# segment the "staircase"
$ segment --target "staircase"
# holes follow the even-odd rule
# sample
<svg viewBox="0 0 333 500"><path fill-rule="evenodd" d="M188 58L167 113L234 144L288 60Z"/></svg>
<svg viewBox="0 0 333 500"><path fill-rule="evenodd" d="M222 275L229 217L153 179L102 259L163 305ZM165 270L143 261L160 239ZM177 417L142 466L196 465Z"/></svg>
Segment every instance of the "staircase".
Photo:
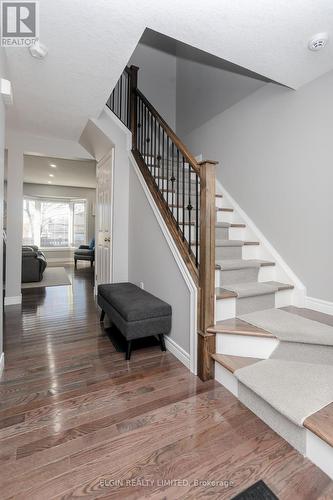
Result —
<svg viewBox="0 0 333 500"><path fill-rule="evenodd" d="M132 153L186 265L198 289L198 374L203 381L214 377L254 412L302 453L307 455L333 478L333 328L302 317L302 310L291 306L296 303L295 298L302 292L297 281L281 264L243 217L241 211L223 189L216 189L215 175L216 161L197 161L137 87L137 68L133 66L125 70L106 104L132 132ZM330 431L322 432L323 407L325 412L325 425L330 424ZM317 380L321 390L316 395L313 380ZM303 399L300 404L293 404L299 397ZM299 378L301 372L304 383Z"/></svg>

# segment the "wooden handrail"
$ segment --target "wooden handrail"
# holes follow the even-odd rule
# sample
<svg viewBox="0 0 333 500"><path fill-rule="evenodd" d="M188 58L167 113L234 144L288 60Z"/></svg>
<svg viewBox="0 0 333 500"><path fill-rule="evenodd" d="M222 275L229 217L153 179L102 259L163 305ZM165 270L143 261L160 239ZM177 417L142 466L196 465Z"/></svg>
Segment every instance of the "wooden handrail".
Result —
<svg viewBox="0 0 333 500"><path fill-rule="evenodd" d="M123 109L128 109L129 115L126 125L132 131L132 152L148 187L187 267L198 290L198 375L203 380L214 378L214 366L211 354L215 353L215 334L207 333L207 328L215 323L215 235L216 217L215 194L215 170L217 161L206 161L198 162L154 107L137 87L138 67L132 66L125 69L128 87L127 103L117 105L115 113L121 119Z"/></svg>

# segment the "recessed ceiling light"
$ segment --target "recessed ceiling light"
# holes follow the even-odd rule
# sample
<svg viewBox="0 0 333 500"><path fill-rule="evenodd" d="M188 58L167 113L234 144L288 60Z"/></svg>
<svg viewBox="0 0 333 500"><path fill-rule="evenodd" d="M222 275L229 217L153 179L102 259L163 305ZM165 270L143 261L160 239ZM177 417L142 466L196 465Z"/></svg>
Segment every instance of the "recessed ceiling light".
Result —
<svg viewBox="0 0 333 500"><path fill-rule="evenodd" d="M56 168L56 164L52 163L50 163L49 166L53 168Z"/></svg>
<svg viewBox="0 0 333 500"><path fill-rule="evenodd" d="M49 177L54 177L54 174L49 174Z"/></svg>
<svg viewBox="0 0 333 500"><path fill-rule="evenodd" d="M48 181L48 184L52 184L52 181Z"/></svg>
<svg viewBox="0 0 333 500"><path fill-rule="evenodd" d="M327 33L319 33L315 35L314 35L310 41L309 40L308 46L309 50L314 51L318 51L322 49L327 45L329 38Z"/></svg>

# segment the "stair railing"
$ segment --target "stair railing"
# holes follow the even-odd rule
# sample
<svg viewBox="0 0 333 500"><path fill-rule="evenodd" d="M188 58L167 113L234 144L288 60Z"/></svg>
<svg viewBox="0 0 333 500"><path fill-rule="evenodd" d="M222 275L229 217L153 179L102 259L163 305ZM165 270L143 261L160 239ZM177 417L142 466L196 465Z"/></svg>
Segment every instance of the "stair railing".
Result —
<svg viewBox="0 0 333 500"><path fill-rule="evenodd" d="M137 87L138 67L133 66L125 69L106 104L132 132L132 153L148 186L198 289L198 374L203 381L214 377L212 355L215 351L215 334L207 333L207 328L215 323L215 228L216 218L215 189L215 168L217 161L197 161L153 106Z"/></svg>

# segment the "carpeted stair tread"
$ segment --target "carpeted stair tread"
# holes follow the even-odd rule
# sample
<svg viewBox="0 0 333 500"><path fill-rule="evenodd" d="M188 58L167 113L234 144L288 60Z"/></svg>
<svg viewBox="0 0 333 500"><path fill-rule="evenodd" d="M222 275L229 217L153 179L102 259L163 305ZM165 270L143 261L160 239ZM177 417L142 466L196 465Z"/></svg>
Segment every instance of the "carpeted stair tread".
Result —
<svg viewBox="0 0 333 500"><path fill-rule="evenodd" d="M260 266L259 262L251 259L252 260L240 259L227 259L225 260L220 260L216 261L216 266L221 270L237 270L245 268L259 268Z"/></svg>
<svg viewBox="0 0 333 500"><path fill-rule="evenodd" d="M248 323L237 318L230 318L230 319L219 321L214 325L209 327L207 330L210 333L219 333L249 336L264 337L273 338L272 334L266 331Z"/></svg>
<svg viewBox="0 0 333 500"><path fill-rule="evenodd" d="M331 403L305 419L303 425L312 432L322 439L331 446L333 446L333 403Z"/></svg>
<svg viewBox="0 0 333 500"><path fill-rule="evenodd" d="M248 357L238 356L219 354L212 354L212 358L222 366L232 373L233 373L238 369L242 368L246 366L249 366L262 360L261 359Z"/></svg>
<svg viewBox="0 0 333 500"><path fill-rule="evenodd" d="M296 361L316 364L324 364L333 366L333 348L325 345L291 342L287 342L281 341L270 356L270 359L283 359L287 361L291 361L298 360Z"/></svg>
<svg viewBox="0 0 333 500"><path fill-rule="evenodd" d="M267 285L263 283L257 282L248 282L246 283L238 283L225 285L225 289L230 291L236 293L237 297L239 298L254 297L264 295L272 294L278 291L278 287L275 285Z"/></svg>
<svg viewBox="0 0 333 500"><path fill-rule="evenodd" d="M277 286L279 292L280 291L286 290L290 290L294 289L294 285L288 284L287 283L283 283L275 281L264 281L266 282L261 282L268 285Z"/></svg>
<svg viewBox="0 0 333 500"><path fill-rule="evenodd" d="M247 314L240 315L239 318L258 327L268 331L278 338L283 341L324 345L333 346L333 327L322 323L305 318L301 316L284 311L280 309L265 309L267 310L258 311Z"/></svg>
<svg viewBox="0 0 333 500"><path fill-rule="evenodd" d="M256 268L267 266L273 266L276 264L273 262L256 259L227 259L223 260L216 260L216 269L221 270L236 270L255 267Z"/></svg>
<svg viewBox="0 0 333 500"><path fill-rule="evenodd" d="M304 420L333 401L333 366L307 363L277 359L268 359L259 362L253 365L242 368L235 371L235 375L239 381L268 403L276 410L297 425L302 426Z"/></svg>

